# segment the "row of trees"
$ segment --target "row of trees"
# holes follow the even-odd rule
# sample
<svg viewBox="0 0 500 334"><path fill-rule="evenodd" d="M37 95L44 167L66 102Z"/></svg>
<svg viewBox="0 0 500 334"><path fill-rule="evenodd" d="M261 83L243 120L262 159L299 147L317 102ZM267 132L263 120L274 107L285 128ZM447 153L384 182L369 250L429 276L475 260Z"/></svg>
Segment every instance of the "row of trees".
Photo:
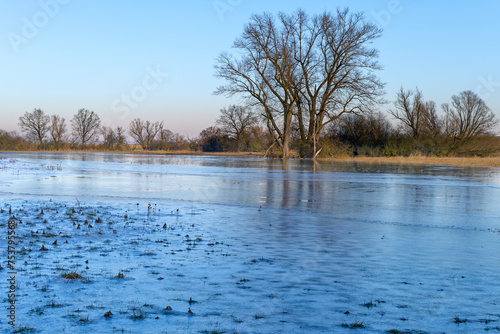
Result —
<svg viewBox="0 0 500 334"><path fill-rule="evenodd" d="M47 115L42 109L35 109L31 112L27 112L19 118L19 125L27 140L36 144L41 148L50 148L59 149L66 143L77 144L81 147L101 141L101 145L107 149L121 149L127 146L126 131L121 125L114 128L101 125L100 117L93 111L81 109L71 118L71 132L68 134L66 119L57 115ZM163 122L153 122L134 119L129 126L128 133L135 143L139 145L145 150L154 149L158 150L181 149L186 148L186 138L163 127ZM17 135L5 133L6 137L14 139Z"/></svg>
<svg viewBox="0 0 500 334"><path fill-rule="evenodd" d="M164 128L163 121L152 122L148 120L142 120L139 118L135 118L130 124L129 129L129 133L133 140L145 150L164 150L183 149L187 149L189 140L177 133L173 133L171 130Z"/></svg>
<svg viewBox="0 0 500 334"><path fill-rule="evenodd" d="M480 97L475 93L471 91L464 91L457 95L452 96L452 100L451 104L446 103L442 105L443 115L439 116L437 112L436 102L432 101L424 101L423 95L417 88L416 91L401 89L397 95L397 99L395 103L395 109L388 111L393 117L401 122L406 132L416 139L447 139L450 150L460 147L475 138L486 135L496 126L498 122L490 109Z"/></svg>
<svg viewBox="0 0 500 334"><path fill-rule="evenodd" d="M310 16L300 9L291 15L280 13L276 16L267 13L253 16L233 45L234 53L224 52L218 57L215 67L215 75L227 82L216 90L215 94L241 97L251 106L259 110L270 134L281 150L284 158L290 156L290 149L295 145L301 157L316 157L324 147L320 143L332 126L338 128L343 123L355 120L371 120L380 103L384 85L375 74L381 67L378 62L378 51L370 46L383 32L375 25L365 20L363 13L352 13L347 9ZM453 97L451 104L443 104L444 117L438 116L436 104L431 101L424 101L421 91L406 91L402 88L398 94L394 109L390 110L391 115L401 122L404 131L416 140L445 138L450 150L455 149L474 138L490 131L496 123L494 115L481 98L471 91L465 91Z"/></svg>
<svg viewBox="0 0 500 334"><path fill-rule="evenodd" d="M317 139L316 144L318 151L312 151L310 145L304 145L301 127L297 119L293 119L290 125L289 148L300 156L309 156L322 150L323 155L348 154L389 155L407 155L413 153L444 155L457 152L463 147L473 141L493 135L492 131L498 122L490 109L478 95L471 91L465 91L453 96L450 104L446 103L441 106L442 113L439 113L435 101L425 101L421 90L406 90L402 87L397 94L394 106L385 116L382 112L344 113L328 125ZM247 151L264 150L275 143L275 137L259 125L261 120L266 120L266 113L257 114L248 107L238 106L221 109L221 114L215 126L206 129L200 135L203 151L230 151L243 150ZM253 136L256 128L260 129L260 136ZM387 116L398 121L393 123Z"/></svg>
<svg viewBox="0 0 500 334"><path fill-rule="evenodd" d="M464 91L451 97L451 103L441 104L442 113L438 114L438 109L435 101L426 101L421 90L405 90L402 86L396 97L393 108L389 110L389 115L400 122L396 128L380 112L346 112L335 118L311 145L304 145L303 125L298 117L291 120L288 138L289 148L295 150L299 156L317 155L322 149L327 149L326 154L331 154L332 150L331 146L332 142L341 143L355 154L359 147L371 148L372 152L377 152L391 155L408 153L388 148L402 142L409 143L422 153L445 154L455 151L472 140L489 135L498 122L490 109L478 95L471 91ZM202 131L198 138L188 139L165 128L163 122L135 119L129 124L128 133L133 140L145 150L166 150L181 149L202 150L208 152L239 151L264 151L276 143L276 134L269 126L270 121L266 111L259 106L255 107L238 105L232 105L222 109L215 125ZM96 142L102 135L102 145L108 149L120 149L126 145L126 130L119 126L115 128L101 126L100 118L95 112L80 108L71 121L71 134L67 136L67 125L65 119L57 115L46 115L42 109L35 109L19 117L19 125L29 141L44 147L48 144L57 149L67 142L77 143L81 146ZM2 132L3 143L8 139L19 147L22 139L14 134L9 134Z"/></svg>
<svg viewBox="0 0 500 334"><path fill-rule="evenodd" d="M27 112L19 118L19 125L29 141L42 145L47 143L47 137L51 137L49 141L57 150L66 140L66 132L67 134L66 120L58 115L47 115L42 109L34 109L33 112ZM100 118L92 111L85 109L80 109L74 116L71 121L73 141L78 141L83 145L96 139L101 130L101 125Z"/></svg>
<svg viewBox="0 0 500 334"><path fill-rule="evenodd" d="M497 122L493 113L478 95L470 91L465 91L452 97L450 104L446 103L441 106L443 112L439 115L435 101L425 101L421 90L406 90L402 87L397 94L393 107L387 114L398 121L395 125L381 112L364 113L345 113L329 124L315 143L325 156L340 154L400 155L415 153L442 155L455 152L473 140L491 135L491 131ZM248 106L232 105L222 109L214 125L203 130L197 138L189 139L166 129L163 122L135 119L129 124L128 133L133 142L145 150L201 150L207 152L227 152L231 151L266 152L274 146L276 138L263 123L266 119L266 114ZM80 108L71 121L71 135L67 136L66 120L58 115L47 116L40 108L26 113L19 119L19 123L28 140L46 149L48 144L55 149L61 148L67 142L76 143L81 147L88 143L95 143L100 136L102 148L117 149L128 148L125 129L119 126L115 128L101 126L99 117L95 112ZM289 147L300 156L312 155L311 146L304 145L300 124L295 118L290 125ZM0 139L2 143L10 141L12 146L0 145L6 149L26 148L19 136L2 132ZM283 152L274 150L273 154L279 155Z"/></svg>

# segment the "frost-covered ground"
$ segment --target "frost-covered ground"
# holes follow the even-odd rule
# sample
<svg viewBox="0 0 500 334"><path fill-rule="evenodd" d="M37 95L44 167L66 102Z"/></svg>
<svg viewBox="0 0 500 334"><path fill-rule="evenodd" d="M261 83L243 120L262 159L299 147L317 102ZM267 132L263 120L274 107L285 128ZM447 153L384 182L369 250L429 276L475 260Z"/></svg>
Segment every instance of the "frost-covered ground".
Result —
<svg viewBox="0 0 500 334"><path fill-rule="evenodd" d="M287 167L278 161L249 158L140 156L93 154L43 154L0 153L0 168L0 263L4 269L0 271L0 325L6 334L12 331L7 314L9 285L7 256L9 220L16 223L16 329L44 333L64 332L191 333L459 333L500 332L500 173L499 169L489 168L392 166L291 161Z"/></svg>

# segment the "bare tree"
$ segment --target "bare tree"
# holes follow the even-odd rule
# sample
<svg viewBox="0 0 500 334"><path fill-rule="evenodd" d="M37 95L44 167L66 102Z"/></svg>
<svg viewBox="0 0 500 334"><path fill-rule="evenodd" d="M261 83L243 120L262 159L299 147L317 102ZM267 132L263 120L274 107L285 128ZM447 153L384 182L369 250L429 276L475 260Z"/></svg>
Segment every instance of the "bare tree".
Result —
<svg viewBox="0 0 500 334"><path fill-rule="evenodd" d="M220 54L216 66L216 76L227 81L227 85L219 87L216 93L230 96L239 94L248 99L249 104L260 106L267 121L268 128L283 152L283 158L288 157L292 119L296 117L301 141L306 145L314 146L312 156L317 156L316 144L324 127L345 113L363 113L369 111L375 102L378 102L382 92L383 85L372 72L381 68L377 63L378 51L366 46L381 35L381 30L373 24L365 22L363 13L351 14L347 8L332 14L327 12L311 17L301 10L291 15L280 13L277 20L270 14L253 15L251 21L245 28L243 35L235 41L234 46L242 56L238 59L227 53Z"/></svg>
<svg viewBox="0 0 500 334"><path fill-rule="evenodd" d="M86 109L79 109L71 121L72 129L76 140L80 142L82 146L89 142L96 140L100 132L100 128L101 122L99 117L94 111L90 111Z"/></svg>
<svg viewBox="0 0 500 334"><path fill-rule="evenodd" d="M175 147L175 149L182 149L187 145L185 144L190 144L194 139L192 140L188 138L186 138L182 135L178 133L174 133L173 140L172 140Z"/></svg>
<svg viewBox="0 0 500 334"><path fill-rule="evenodd" d="M157 135L163 127L163 122L158 122L143 121L139 118L135 118L130 124L129 129L130 134L136 142L138 144L145 150L149 150L151 147Z"/></svg>
<svg viewBox="0 0 500 334"><path fill-rule="evenodd" d="M37 142L41 145L43 142L49 129L50 117L44 113L44 111L40 109L34 109L32 113L27 112L22 116L18 119L20 120L19 124L23 132L26 133L26 137L33 142Z"/></svg>
<svg viewBox="0 0 500 334"><path fill-rule="evenodd" d="M141 145L142 146L144 150L146 147L145 140L145 136L143 127L143 123L141 119L137 118L130 123L129 128L129 133L137 144Z"/></svg>
<svg viewBox="0 0 500 334"><path fill-rule="evenodd" d="M442 134L443 120L438 116L437 111L436 103L433 101L426 101L424 107L425 112L424 115L424 122L422 131L424 135L429 137L434 138Z"/></svg>
<svg viewBox="0 0 500 334"><path fill-rule="evenodd" d="M396 119L402 122L405 129L415 138L419 137L420 124L423 117L422 112L423 109L422 96L421 92L417 89L416 95L411 90L405 91L402 86L397 94L397 98L395 102L394 101L395 110L389 110L389 113ZM415 95L413 99L412 98L413 95Z"/></svg>
<svg viewBox="0 0 500 334"><path fill-rule="evenodd" d="M64 140L64 135L67 131L65 122L65 118L63 118L58 115L52 115L50 119L51 119L51 123L49 129L53 144L56 149L60 148L60 147Z"/></svg>
<svg viewBox="0 0 500 334"><path fill-rule="evenodd" d="M394 102L395 110L389 110L389 113L396 119L402 122L403 125L413 138L419 137L421 124L423 123L424 113L424 104L422 94L417 87L416 93L410 90L406 91L402 86L397 94L397 100Z"/></svg>
<svg viewBox="0 0 500 334"><path fill-rule="evenodd" d="M115 132L112 127L103 126L101 129L101 132L103 136L103 142L104 146L111 150L114 149L117 139Z"/></svg>
<svg viewBox="0 0 500 334"><path fill-rule="evenodd" d="M239 149L240 149L242 137L245 131L256 124L257 120L257 116L247 107L243 106L231 105L220 110L221 114L216 123L220 128L223 134L227 135L230 137L235 138Z"/></svg>
<svg viewBox="0 0 500 334"><path fill-rule="evenodd" d="M116 141L116 146L117 144L119 148L125 145L126 144L125 131L122 126L117 126L115 131Z"/></svg>
<svg viewBox="0 0 500 334"><path fill-rule="evenodd" d="M435 102L431 101L424 101L423 94L418 88L414 91L410 90L405 91L402 86L397 94L397 98L394 103L395 109L389 110L389 113L396 119L400 121L405 129L413 138L435 137L441 132L441 123L438 116Z"/></svg>
<svg viewBox="0 0 500 334"><path fill-rule="evenodd" d="M448 137L452 139L452 147L455 148L479 136L485 135L495 127L498 123L492 111L477 94L469 90L470 91L464 91L457 95L452 96L452 100L451 107L448 103L441 105L446 115L445 127L445 131Z"/></svg>
<svg viewBox="0 0 500 334"><path fill-rule="evenodd" d="M295 99L290 88L284 80L287 72L288 60L292 57L288 55L286 46L280 43L291 35L275 22L272 16L268 14L253 15L251 21L245 28L242 36L235 41L233 47L243 54L241 59L235 59L228 53L222 53L217 60L216 69L216 76L224 79L229 83L217 89L216 94L225 94L229 96L239 94L248 99L248 104L260 106L267 121L268 128L283 151L283 157L288 159L290 140L290 127L293 115L293 110Z"/></svg>
<svg viewBox="0 0 500 334"><path fill-rule="evenodd" d="M171 130L163 128L163 123L161 123L161 127L158 133L159 139L159 143L160 149L167 150L169 150L171 145L169 145L173 142L174 138L174 134Z"/></svg>

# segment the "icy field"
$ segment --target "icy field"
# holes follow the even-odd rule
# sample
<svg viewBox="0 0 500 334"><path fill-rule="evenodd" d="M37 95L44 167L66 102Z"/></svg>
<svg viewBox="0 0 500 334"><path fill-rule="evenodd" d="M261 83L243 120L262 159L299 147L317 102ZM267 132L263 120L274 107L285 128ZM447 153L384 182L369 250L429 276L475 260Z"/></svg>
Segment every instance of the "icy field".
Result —
<svg viewBox="0 0 500 334"><path fill-rule="evenodd" d="M155 156L88 154L0 153L0 265L0 327L5 334L13 332L8 316L10 277L15 276L15 328L16 332L57 333L481 333L500 332L500 169L490 168L396 166L304 161L290 161L286 167L282 162L255 158ZM15 232L16 263L8 262L8 232Z"/></svg>

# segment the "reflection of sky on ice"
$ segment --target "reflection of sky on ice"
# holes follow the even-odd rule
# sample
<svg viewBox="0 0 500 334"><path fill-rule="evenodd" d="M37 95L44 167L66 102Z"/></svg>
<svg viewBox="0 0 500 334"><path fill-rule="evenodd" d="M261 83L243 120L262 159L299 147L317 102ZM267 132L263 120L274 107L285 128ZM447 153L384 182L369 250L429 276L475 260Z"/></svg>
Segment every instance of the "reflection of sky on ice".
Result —
<svg viewBox="0 0 500 334"><path fill-rule="evenodd" d="M140 234L142 239L138 252L154 249L158 256L135 258L127 247L118 254L111 252L109 257L96 256L90 260L109 276L124 268L130 269L127 276L134 280L120 287L110 286L97 275L83 299L88 305L96 297L91 294L98 290L105 306L149 298L152 303L164 307L167 299L177 309L187 306L175 301L195 295L200 303L192 308L203 317L190 319L180 315L169 319L165 330L196 332L218 328L228 331L265 333L352 332L340 325L363 322L368 332L383 333L391 329L437 332L473 332L495 327L480 320L500 320L498 308L500 289L496 283L500 277L500 267L497 257L500 249L499 190L499 169L477 167L413 166L378 165L330 162L290 161L285 169L281 161L252 158L76 154L2 153L0 161L0 201L15 206L51 201L75 205L76 199L86 206L104 206L110 215L139 215L135 205L140 202L141 214L149 202L163 209L145 224L171 224L179 229L180 236L164 234L171 244L169 250L183 247L180 239L186 234L200 235L204 241L199 247L207 247L206 252L184 252L171 255L154 242L161 237L145 228ZM127 244L142 231L137 223L128 233L116 235L106 247ZM225 251L231 256L209 257L208 240L223 240L228 245L221 248L219 256ZM130 321L124 323L134 332L147 327L158 329L151 318L141 323ZM104 323L100 319L80 330L101 330ZM165 277L165 281L150 280L152 268ZM468 323L458 325L453 322L455 315L469 319ZM47 313L46 319L58 323L60 319ZM362 305L372 301L376 306L369 308ZM94 256L83 248L84 257ZM76 297L69 292L69 301ZM174 214L178 207L182 215ZM128 298L118 297L125 292ZM148 262L149 269L141 267Z"/></svg>
<svg viewBox="0 0 500 334"><path fill-rule="evenodd" d="M309 161L291 161L285 171L281 162L256 158L241 158L83 154L22 154L17 163L11 165L7 159L3 159L3 174L10 174L6 184L16 181L14 186L5 187L1 192L6 192L11 196L41 196L55 198L75 197L87 201L132 201L136 199L163 201L174 200L202 203L258 206L329 213L338 218L353 218L361 220L403 224L421 224L467 228L495 228L499 186L499 169L477 167L471 168L457 167L369 165L346 163L323 162L317 163L316 172L312 173L313 163Z"/></svg>

